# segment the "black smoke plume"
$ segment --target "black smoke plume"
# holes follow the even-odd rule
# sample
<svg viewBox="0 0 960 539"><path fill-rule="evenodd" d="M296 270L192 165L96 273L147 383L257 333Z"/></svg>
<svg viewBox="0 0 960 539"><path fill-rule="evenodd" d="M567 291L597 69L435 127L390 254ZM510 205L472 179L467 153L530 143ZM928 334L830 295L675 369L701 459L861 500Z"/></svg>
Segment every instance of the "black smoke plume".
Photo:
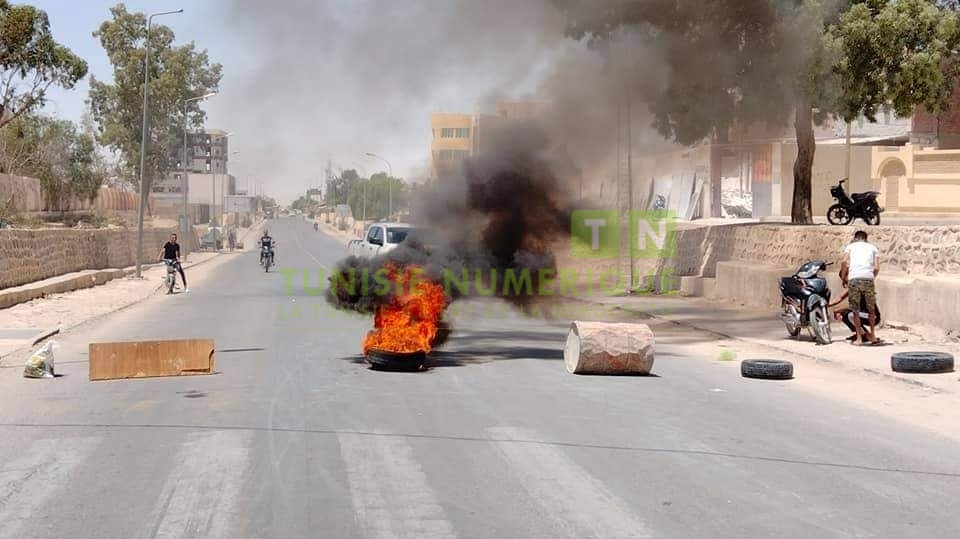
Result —
<svg viewBox="0 0 960 539"><path fill-rule="evenodd" d="M341 276L372 276L389 265L402 269L416 266L423 269L425 279L446 284L446 276L469 276L469 289L465 292L456 286L444 286L451 301L476 295L478 274L484 288L494 286L491 296L523 307L543 297L538 294L542 274L548 278L556 272L556 261L550 247L557 239L570 234L571 215L574 208L565 182L557 176L552 166L555 150L544 129L536 123L514 124L499 133L490 151L464 161L461 175L431 185L413 212L414 220L430 230L429 237L414 235L387 254L370 259L351 256L337 263L326 292L326 300L339 309L369 313L390 302L395 291L385 293L374 286L349 288ZM530 288L505 287L505 275L521 276L530 275Z"/></svg>

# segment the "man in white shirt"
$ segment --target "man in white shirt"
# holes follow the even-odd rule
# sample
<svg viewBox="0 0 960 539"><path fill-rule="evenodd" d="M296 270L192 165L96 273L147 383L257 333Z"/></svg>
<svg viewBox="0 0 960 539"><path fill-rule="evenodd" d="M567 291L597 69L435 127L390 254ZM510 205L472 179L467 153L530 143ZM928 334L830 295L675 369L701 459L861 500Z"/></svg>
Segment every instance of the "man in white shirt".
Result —
<svg viewBox="0 0 960 539"><path fill-rule="evenodd" d="M847 286L850 309L859 313L862 298L865 304L869 318L870 331L867 336L872 345L880 342L876 335L875 327L876 323L876 302L875 279L879 272L879 250L867 241L867 234L863 231L857 231L854 236L854 241L845 248L841 268L840 276L845 288ZM857 336L852 343L859 346L863 343L863 334L859 315L853 319Z"/></svg>

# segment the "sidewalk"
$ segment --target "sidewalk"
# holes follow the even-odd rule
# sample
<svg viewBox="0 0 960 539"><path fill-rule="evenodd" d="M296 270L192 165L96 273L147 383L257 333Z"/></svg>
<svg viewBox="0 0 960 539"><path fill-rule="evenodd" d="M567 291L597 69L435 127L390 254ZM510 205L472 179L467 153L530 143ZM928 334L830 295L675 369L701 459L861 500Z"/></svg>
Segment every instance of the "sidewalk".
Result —
<svg viewBox="0 0 960 539"><path fill-rule="evenodd" d="M162 288L165 271L163 264L144 264L142 268L142 279L133 278L134 268L84 271L32 283L17 288L45 291L31 300L0 309L0 365L16 364L26 357L26 352L40 340L134 305L157 293ZM218 251L191 251L183 262L183 268L187 270L207 263L232 252L225 249ZM244 248L232 251L237 254L256 249L253 239L265 223L261 218L248 229L239 228L237 238L244 243ZM74 286L85 279L95 279L94 286L89 282ZM14 290L10 289L0 292L0 296Z"/></svg>
<svg viewBox="0 0 960 539"><path fill-rule="evenodd" d="M8 356L15 356L9 359L14 362L22 360L17 355L32 347L37 339L55 332L64 331L140 302L158 292L162 286L166 270L162 263L142 266L142 279L133 278L133 268L106 271L120 272L127 277L116 278L104 284L60 293L51 294L0 310L0 364L7 364ZM185 270L204 264L217 258L218 252L196 252L189 255L189 261L182 263ZM42 289L76 276L60 276L24 286ZM84 274L99 272L78 272Z"/></svg>
<svg viewBox="0 0 960 539"><path fill-rule="evenodd" d="M319 231L341 241L346 245L350 240L363 238L362 231L366 229L362 221L355 222L354 225L345 231L337 229L334 222L327 223L321 218L313 219L319 226Z"/></svg>
<svg viewBox="0 0 960 539"><path fill-rule="evenodd" d="M570 298L644 315L715 334L719 337L729 338L773 349L859 374L868 373L927 388L931 390L955 393L960 392L960 373L934 374L907 374L892 372L890 365L891 353L906 351L938 351L949 352L960 358L960 343L938 339L932 342L930 337L905 329L886 327L878 328L878 335L889 344L882 346L866 346L856 347L844 340L850 333L841 322L833 322L833 343L825 346L817 345L805 330L796 338L788 337L778 312L765 309L748 309L732 307L727 303L669 295L640 295L636 296L595 296Z"/></svg>

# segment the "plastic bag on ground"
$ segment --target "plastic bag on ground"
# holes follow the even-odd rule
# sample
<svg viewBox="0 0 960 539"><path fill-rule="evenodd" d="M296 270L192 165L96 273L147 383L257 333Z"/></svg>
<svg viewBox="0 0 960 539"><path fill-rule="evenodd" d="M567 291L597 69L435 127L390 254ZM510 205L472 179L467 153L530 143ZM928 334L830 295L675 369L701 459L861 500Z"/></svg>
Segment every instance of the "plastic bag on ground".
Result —
<svg viewBox="0 0 960 539"><path fill-rule="evenodd" d="M54 363L54 350L59 347L56 341L49 341L31 355L27 360L24 372L24 377L29 378L55 378Z"/></svg>

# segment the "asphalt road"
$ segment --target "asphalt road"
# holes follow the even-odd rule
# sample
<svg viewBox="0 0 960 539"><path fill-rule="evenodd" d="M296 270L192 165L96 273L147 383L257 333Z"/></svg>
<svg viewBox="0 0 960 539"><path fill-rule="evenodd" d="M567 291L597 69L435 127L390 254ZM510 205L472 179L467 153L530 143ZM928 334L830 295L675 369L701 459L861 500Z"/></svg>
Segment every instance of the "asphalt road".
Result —
<svg viewBox="0 0 960 539"><path fill-rule="evenodd" d="M461 316L456 334L428 372L410 374L373 372L360 362L358 347L370 320L331 315L296 279L289 294L281 273L263 274L253 252L236 255L209 275L191 280L191 294L159 297L63 336L55 380L25 380L18 366L0 371L0 538L51 537L90 538L179 537L483 538L768 537L960 537L960 519L953 508L960 491L960 470L954 442L855 407L808 393L797 383L741 380L735 366L692 355L681 345L658 346L654 377L591 377L567 375L560 358L566 323L507 316L486 317L484 304ZM87 381L86 347L90 341L214 337L219 351L215 376L99 382ZM312 270L332 266L344 248L300 220L273 221L279 267Z"/></svg>

